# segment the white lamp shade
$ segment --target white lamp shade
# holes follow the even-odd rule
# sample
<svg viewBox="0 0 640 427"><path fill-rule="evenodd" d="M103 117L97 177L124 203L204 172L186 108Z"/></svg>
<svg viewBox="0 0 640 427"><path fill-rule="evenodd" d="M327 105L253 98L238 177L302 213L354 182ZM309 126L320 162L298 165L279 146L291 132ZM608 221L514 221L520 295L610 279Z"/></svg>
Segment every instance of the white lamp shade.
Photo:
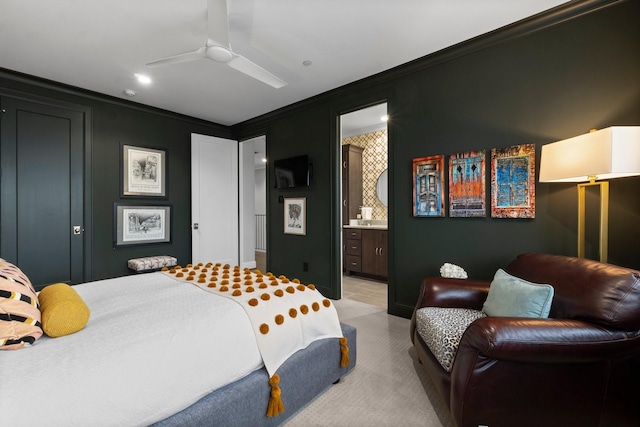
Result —
<svg viewBox="0 0 640 427"><path fill-rule="evenodd" d="M616 178L640 175L640 126L615 126L542 146L539 182L576 182L589 181L589 176L595 176L599 179L606 180Z"/></svg>

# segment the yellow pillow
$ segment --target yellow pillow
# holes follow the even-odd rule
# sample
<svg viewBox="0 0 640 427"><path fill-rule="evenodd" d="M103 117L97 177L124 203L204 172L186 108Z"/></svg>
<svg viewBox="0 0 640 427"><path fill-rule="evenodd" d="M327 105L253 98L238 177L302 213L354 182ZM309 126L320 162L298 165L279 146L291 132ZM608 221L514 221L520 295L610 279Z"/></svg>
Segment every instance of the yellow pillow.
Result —
<svg viewBox="0 0 640 427"><path fill-rule="evenodd" d="M90 316L90 310L75 289L64 283L60 283L46 286L38 295L42 317L42 327L45 333L51 337L59 337L72 334L79 331L84 328L88 321Z"/></svg>

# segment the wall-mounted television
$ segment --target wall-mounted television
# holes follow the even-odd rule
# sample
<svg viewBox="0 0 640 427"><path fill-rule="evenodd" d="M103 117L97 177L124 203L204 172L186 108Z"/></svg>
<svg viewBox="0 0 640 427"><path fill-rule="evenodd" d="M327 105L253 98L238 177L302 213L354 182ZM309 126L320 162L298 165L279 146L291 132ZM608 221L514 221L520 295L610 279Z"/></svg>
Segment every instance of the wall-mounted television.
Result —
<svg viewBox="0 0 640 427"><path fill-rule="evenodd" d="M300 156L292 157L274 161L275 181L275 188L286 188L305 187L310 185L312 167L306 154Z"/></svg>

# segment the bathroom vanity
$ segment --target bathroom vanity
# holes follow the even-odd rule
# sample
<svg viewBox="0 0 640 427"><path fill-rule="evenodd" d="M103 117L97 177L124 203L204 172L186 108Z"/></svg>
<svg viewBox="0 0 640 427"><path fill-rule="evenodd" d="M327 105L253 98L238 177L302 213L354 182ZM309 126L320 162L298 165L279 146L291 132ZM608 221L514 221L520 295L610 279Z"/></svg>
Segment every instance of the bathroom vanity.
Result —
<svg viewBox="0 0 640 427"><path fill-rule="evenodd" d="M343 266L346 274L350 275L355 274L374 278L382 280L386 280L387 276L388 254L387 247L387 230L386 225L377 225L365 225L343 226Z"/></svg>

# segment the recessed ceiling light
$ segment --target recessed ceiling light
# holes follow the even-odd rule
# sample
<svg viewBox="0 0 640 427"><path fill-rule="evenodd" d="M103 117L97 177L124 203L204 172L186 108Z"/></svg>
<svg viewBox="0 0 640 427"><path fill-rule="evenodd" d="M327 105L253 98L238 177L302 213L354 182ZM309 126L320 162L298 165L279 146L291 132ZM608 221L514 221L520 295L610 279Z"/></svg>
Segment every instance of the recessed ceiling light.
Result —
<svg viewBox="0 0 640 427"><path fill-rule="evenodd" d="M129 96L130 97L134 97L136 94L135 90L127 89L125 90L124 91L125 95Z"/></svg>
<svg viewBox="0 0 640 427"><path fill-rule="evenodd" d="M139 82L143 84L150 84L151 82L151 78L145 75L136 73L137 74L134 74L138 81Z"/></svg>

